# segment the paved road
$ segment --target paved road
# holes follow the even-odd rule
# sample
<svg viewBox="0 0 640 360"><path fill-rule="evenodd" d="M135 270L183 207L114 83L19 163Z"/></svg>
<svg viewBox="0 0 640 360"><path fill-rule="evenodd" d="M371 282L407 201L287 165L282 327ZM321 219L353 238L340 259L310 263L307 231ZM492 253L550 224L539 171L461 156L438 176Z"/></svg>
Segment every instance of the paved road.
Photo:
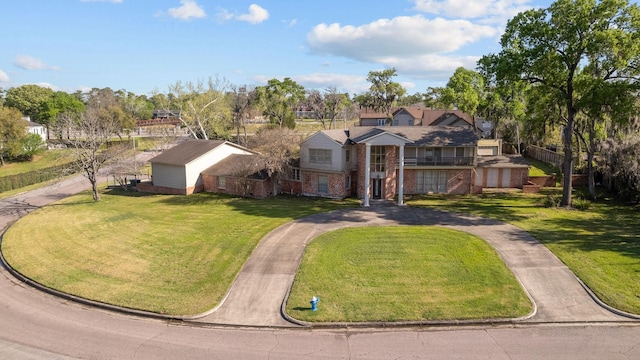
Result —
<svg viewBox="0 0 640 360"><path fill-rule="evenodd" d="M640 325L609 313L594 304L562 264L544 254L547 250L525 234L509 226L473 217L454 217L450 214L402 207L374 208L317 215L285 225L275 230L258 247L247 263L224 304L216 311L194 322L183 323L146 319L95 309L46 294L21 283L0 267L0 359L175 359L179 358L202 359L230 358L245 359L363 359L414 358L446 359L453 358L528 359L565 358L578 359L640 359ZM484 237L493 244L538 304L538 312L529 320L536 322L560 321L554 324L491 325L472 327L436 327L352 329L295 329L278 327L291 325L278 316L283 291L292 280L291 265L296 264L306 243L319 233L345 226L396 224L435 224L468 231ZM0 229L28 211L89 187L85 179L77 178L43 189L0 201ZM536 287L568 277L571 286ZM224 326L211 324L235 321L247 325L268 325L268 327ZM243 314L233 307L237 300L247 297ZM266 304L264 309L252 308L250 304ZM282 248L292 248L294 252L283 254ZM510 239L508 243L500 245L500 238ZM253 294L251 289L259 289L260 295ZM539 256L547 260L531 262ZM275 296L265 297L265 291Z"/></svg>

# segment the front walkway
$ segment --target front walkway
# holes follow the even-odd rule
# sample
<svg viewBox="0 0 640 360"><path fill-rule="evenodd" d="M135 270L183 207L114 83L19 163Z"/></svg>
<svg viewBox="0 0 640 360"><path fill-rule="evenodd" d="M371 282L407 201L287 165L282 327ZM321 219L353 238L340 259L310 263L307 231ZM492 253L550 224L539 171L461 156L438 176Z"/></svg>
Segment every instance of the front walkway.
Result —
<svg viewBox="0 0 640 360"><path fill-rule="evenodd" d="M288 223L274 230L263 239L246 263L222 304L217 308L194 320L206 323L277 327L292 326L281 314L281 308L294 279L295 274L306 245L310 240L322 233L346 227L392 225L437 225L467 232L481 237L493 246L532 298L536 306L536 312L524 322L590 322L631 321L631 319L609 312L594 301L569 269L564 265L544 246L527 233L513 226L477 217L438 211L432 209L403 206L374 206L370 208L337 211L314 215Z"/></svg>

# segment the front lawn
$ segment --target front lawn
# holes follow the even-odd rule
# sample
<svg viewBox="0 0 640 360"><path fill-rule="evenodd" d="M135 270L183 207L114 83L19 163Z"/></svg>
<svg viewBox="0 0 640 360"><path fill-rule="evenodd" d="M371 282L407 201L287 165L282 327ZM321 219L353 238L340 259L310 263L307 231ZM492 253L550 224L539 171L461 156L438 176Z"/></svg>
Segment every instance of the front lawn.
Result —
<svg viewBox="0 0 640 360"><path fill-rule="evenodd" d="M23 218L8 230L3 239L2 250L9 263L18 271L47 286L86 298L127 307L174 315L192 315L211 309L221 300L238 272L261 238L277 226L303 216L335 209L357 206L354 200L340 201L304 198L280 197L261 200L234 198L205 193L186 196L145 195L140 193L112 190L104 193L100 202L92 202L90 194L86 193L68 198L57 204L45 207Z"/></svg>
<svg viewBox="0 0 640 360"><path fill-rule="evenodd" d="M637 207L618 204L610 200L591 202L586 210L576 210L560 208L546 208L542 206L548 196L557 196L562 189L549 189L541 194L489 194L469 196L430 196L414 197L406 202L412 206L423 206L437 208L442 210L473 214L513 224L528 232L544 244L555 254L604 302L618 309L640 315L640 218ZM579 200L583 204L588 200Z"/></svg>
<svg viewBox="0 0 640 360"><path fill-rule="evenodd" d="M513 318L525 315L532 311L532 305L516 279L491 246L481 239L467 233L438 227L414 226L396 226L392 227L368 227L343 229L321 235L308 245L287 303L287 313L296 319L315 322L347 322L380 321ZM310 311L309 301L312 294L320 298L317 311Z"/></svg>
<svg viewBox="0 0 640 360"><path fill-rule="evenodd" d="M46 150L43 154L34 156L33 161L21 162L7 162L4 166L0 167L0 176L5 176L18 174L36 170L40 170L49 167L66 164L73 160L72 156L69 150L63 149L58 149L54 150Z"/></svg>

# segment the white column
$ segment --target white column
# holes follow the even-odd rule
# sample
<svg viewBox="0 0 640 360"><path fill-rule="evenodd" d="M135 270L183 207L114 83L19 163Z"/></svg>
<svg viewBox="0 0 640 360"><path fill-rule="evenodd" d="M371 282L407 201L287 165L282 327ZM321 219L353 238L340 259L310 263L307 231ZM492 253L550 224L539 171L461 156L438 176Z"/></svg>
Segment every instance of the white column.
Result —
<svg viewBox="0 0 640 360"><path fill-rule="evenodd" d="M401 206L403 205L403 190L404 184L404 149L405 151L404 144L399 146L399 164L398 187L398 205Z"/></svg>
<svg viewBox="0 0 640 360"><path fill-rule="evenodd" d="M370 164L371 150L371 146L368 142L366 145L365 158L365 174L364 201L363 205L364 207L368 207L370 206L369 202L370 182L371 175L370 173L370 169L371 165Z"/></svg>

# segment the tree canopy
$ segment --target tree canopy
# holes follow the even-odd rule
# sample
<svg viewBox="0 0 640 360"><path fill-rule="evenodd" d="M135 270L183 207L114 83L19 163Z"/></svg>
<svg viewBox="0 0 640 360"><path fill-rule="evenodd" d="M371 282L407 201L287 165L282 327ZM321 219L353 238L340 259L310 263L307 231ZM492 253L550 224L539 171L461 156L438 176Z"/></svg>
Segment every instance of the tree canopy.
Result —
<svg viewBox="0 0 640 360"><path fill-rule="evenodd" d="M295 114L293 110L297 105L305 99L305 91L304 87L300 85L289 77L285 77L283 81L276 79L269 80L267 85L255 87L258 101L263 110L263 115L267 116L271 124L281 128L286 127L291 129L295 128Z"/></svg>
<svg viewBox="0 0 640 360"><path fill-rule="evenodd" d="M44 102L48 101L54 95L54 91L51 89L31 84L11 88L6 91L5 106L12 107L21 111L26 116L30 116L31 120L39 123L43 123L39 117L41 106Z"/></svg>
<svg viewBox="0 0 640 360"><path fill-rule="evenodd" d="M356 97L356 101L362 106L371 108L375 111L382 112L386 114L389 119L391 116L391 110L396 103L406 92L402 85L391 80L397 75L397 70L395 68L378 71L370 71L368 75L367 80L371 85L368 92Z"/></svg>
<svg viewBox="0 0 640 360"><path fill-rule="evenodd" d="M563 138L564 159L563 164L563 193L561 205L571 206L571 177L573 169L575 122L581 103L579 96L588 92L576 80L580 74L589 74L608 82L620 81L632 84L638 74L640 59L640 13L636 4L631 5L625 0L558 0L546 9L532 9L519 14L509 21L501 40L501 53L485 58L485 62L492 62L497 81L504 82L524 80L562 100L565 111L557 114L564 125ZM600 69L603 71L587 71L590 69Z"/></svg>

